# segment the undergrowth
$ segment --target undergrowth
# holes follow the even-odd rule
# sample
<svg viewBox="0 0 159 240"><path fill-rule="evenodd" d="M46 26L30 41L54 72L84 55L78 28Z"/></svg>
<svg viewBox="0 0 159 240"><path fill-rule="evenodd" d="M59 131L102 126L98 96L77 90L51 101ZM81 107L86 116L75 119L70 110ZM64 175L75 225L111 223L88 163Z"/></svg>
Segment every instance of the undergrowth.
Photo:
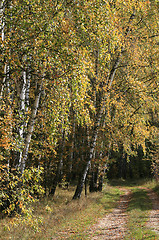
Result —
<svg viewBox="0 0 159 240"><path fill-rule="evenodd" d="M72 198L75 188L70 186L68 190L63 190L59 188L57 190L54 197L46 197L35 203L33 203L32 209L34 209L31 220L29 220L27 215L14 217L11 218L7 217L0 220L0 240L35 240L62 239L83 240L89 238L89 228L97 222L98 218L101 218L113 210L119 199L121 194L123 194L122 189L125 188L132 190L132 197L128 209L128 223L129 235L124 239L138 239L136 240L145 239L157 239L156 235L150 230L145 227L145 224L148 218L150 210L153 208L148 198L145 190L138 187L141 186L158 190L156 183L152 181L146 182L129 181L129 182L123 180L117 181L110 181L110 184L105 184L102 192L90 193L86 198L83 194L80 200L72 200Z"/></svg>
<svg viewBox="0 0 159 240"><path fill-rule="evenodd" d="M42 240L51 239L87 239L89 227L96 222L98 218L102 217L113 209L120 197L120 189L113 187L111 187L106 184L102 193L97 192L89 194L86 198L83 194L80 200L72 200L74 189L75 188L71 187L67 190L57 189L56 193L54 197L45 198L35 204L34 208L33 217L33 224L27 223L24 217L15 219L11 218L5 218L0 221L0 232L1 240L16 239L25 240L30 239Z"/></svg>

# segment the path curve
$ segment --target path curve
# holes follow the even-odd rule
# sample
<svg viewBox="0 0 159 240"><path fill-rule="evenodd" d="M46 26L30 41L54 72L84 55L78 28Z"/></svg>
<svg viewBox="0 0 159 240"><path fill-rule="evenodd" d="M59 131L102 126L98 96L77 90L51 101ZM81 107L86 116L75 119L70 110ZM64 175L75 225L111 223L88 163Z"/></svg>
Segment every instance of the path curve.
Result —
<svg viewBox="0 0 159 240"><path fill-rule="evenodd" d="M104 218L99 220L97 224L96 224L92 227L91 228L89 232L89 238L92 240L98 240L96 239L107 240L111 239L119 240L124 239L124 236L126 236L128 232L127 228L126 227L127 220L128 214L127 216L126 210L128 206L128 202L130 201L131 194L130 190L125 190L125 194L121 196L121 197L116 208L109 214L104 217Z"/></svg>

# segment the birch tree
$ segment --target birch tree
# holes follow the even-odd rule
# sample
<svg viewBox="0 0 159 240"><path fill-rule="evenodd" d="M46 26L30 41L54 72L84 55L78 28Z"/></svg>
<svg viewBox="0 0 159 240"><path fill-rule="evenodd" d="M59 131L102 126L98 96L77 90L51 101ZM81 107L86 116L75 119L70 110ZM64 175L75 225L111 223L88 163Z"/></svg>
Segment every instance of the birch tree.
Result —
<svg viewBox="0 0 159 240"><path fill-rule="evenodd" d="M103 61L107 67L107 73L103 75L104 71L102 61L99 65L99 69L101 79L101 83L98 85L101 98L100 102L96 111L95 119L90 144L90 152L86 163L81 172L75 193L73 199L80 198L81 194L88 170L90 167L98 137L98 133L103 115L107 116L108 112L105 111L105 107L108 100L111 96L111 93L114 89L114 85L118 85L119 77L116 73L121 68L124 61L126 61L126 51L129 55L129 52L134 50L135 47L137 47L138 51L144 52L140 44L134 47L133 44L135 38L140 38L140 31L138 31L139 25L142 29L141 19L145 11L145 9L149 9L150 3L146 3L146 4L139 2L136 4L135 2L127 3L129 2L122 3L118 1L113 3L109 2L105 3L94 3L96 7L98 12L98 16L104 16L99 11L101 5L107 9L108 16L105 20L108 24L107 31L103 31L108 37L107 43L108 49L108 54L110 54L110 60ZM146 129L140 131L140 142L144 148L145 139L148 135L146 124L146 119L144 124L141 126ZM135 96L133 93L133 98L135 98L138 103L142 101L142 95ZM127 152L130 147L129 143L125 141L124 150ZM138 105L134 111L134 113L130 113L130 117L135 116L135 114L141 106ZM98 18L95 18L97 28L100 33L100 28L102 24L97 24ZM138 83L137 74L133 84L136 84L136 89ZM130 71L134 72L132 69L133 65L130 62ZM115 116L118 122L120 112ZM121 96L119 97L115 103L117 107L119 100ZM141 121L135 123L136 127L140 125ZM127 134L121 136L128 140ZM149 36L149 32L145 31L145 35ZM140 67L139 61L136 66ZM97 68L95 68L96 74L97 77ZM130 85L130 89L135 86ZM130 54L131 58L135 56ZM111 37L108 33L112 33ZM127 80L131 82L131 78ZM117 132L120 128L116 128ZM129 119L125 118L126 122ZM146 94L145 90L142 91ZM94 35L97 35L96 31ZM143 133L143 139L141 136ZM98 36L103 36L99 34ZM127 114L129 112L126 110ZM123 104L126 105L126 102ZM114 121L113 123L115 128ZM117 139L117 136L114 137ZM138 46L140 49L139 51ZM124 109L125 112L125 106Z"/></svg>

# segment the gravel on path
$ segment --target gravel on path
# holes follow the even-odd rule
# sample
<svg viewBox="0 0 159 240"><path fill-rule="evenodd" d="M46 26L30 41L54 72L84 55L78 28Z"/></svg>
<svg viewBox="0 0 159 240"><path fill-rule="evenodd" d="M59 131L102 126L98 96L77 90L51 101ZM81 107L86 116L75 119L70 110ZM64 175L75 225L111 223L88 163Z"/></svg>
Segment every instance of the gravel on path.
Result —
<svg viewBox="0 0 159 240"><path fill-rule="evenodd" d="M92 240L98 240L96 239L103 240L110 240L108 239L114 240L112 239L118 240L125 239L123 238L127 235L128 231L126 227L127 219L128 216L127 215L126 210L128 206L128 202L130 201L131 196L131 192L128 190L126 190L124 195L122 195L120 199L116 208L112 212L107 215L102 219L99 220L97 224L90 228L89 233L89 238Z"/></svg>

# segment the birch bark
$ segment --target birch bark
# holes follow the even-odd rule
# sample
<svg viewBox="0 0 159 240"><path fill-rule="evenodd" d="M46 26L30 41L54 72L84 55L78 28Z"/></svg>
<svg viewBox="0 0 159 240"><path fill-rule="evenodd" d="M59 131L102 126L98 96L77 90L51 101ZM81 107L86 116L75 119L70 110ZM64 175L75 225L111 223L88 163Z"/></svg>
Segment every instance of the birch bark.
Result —
<svg viewBox="0 0 159 240"><path fill-rule="evenodd" d="M42 80L41 83L37 84L37 89L35 98L31 114L28 125L27 133L24 144L24 149L22 155L22 159L20 165L20 172L23 173L25 169L27 157L28 157L28 152L31 139L34 128L35 120L37 113L37 112L39 105L41 95L42 87Z"/></svg>
<svg viewBox="0 0 159 240"><path fill-rule="evenodd" d="M22 79L20 79L20 81L19 85L21 85L21 87L19 87L20 91L19 96L19 120L17 124L18 132L17 139L16 141L18 145L17 148L17 167L16 165L17 169L21 164L22 154L22 150L24 139L24 133L25 117L25 104L26 88L26 84L27 78L25 70L23 73Z"/></svg>
<svg viewBox="0 0 159 240"><path fill-rule="evenodd" d="M5 21L4 10L5 12L5 0L2 0L1 4L0 5L0 26L1 36L2 44L3 44L5 37L4 33ZM0 99L1 99L3 94L5 82L6 80L7 68L7 64L5 64L4 67L4 78L2 73L2 80L0 94Z"/></svg>

